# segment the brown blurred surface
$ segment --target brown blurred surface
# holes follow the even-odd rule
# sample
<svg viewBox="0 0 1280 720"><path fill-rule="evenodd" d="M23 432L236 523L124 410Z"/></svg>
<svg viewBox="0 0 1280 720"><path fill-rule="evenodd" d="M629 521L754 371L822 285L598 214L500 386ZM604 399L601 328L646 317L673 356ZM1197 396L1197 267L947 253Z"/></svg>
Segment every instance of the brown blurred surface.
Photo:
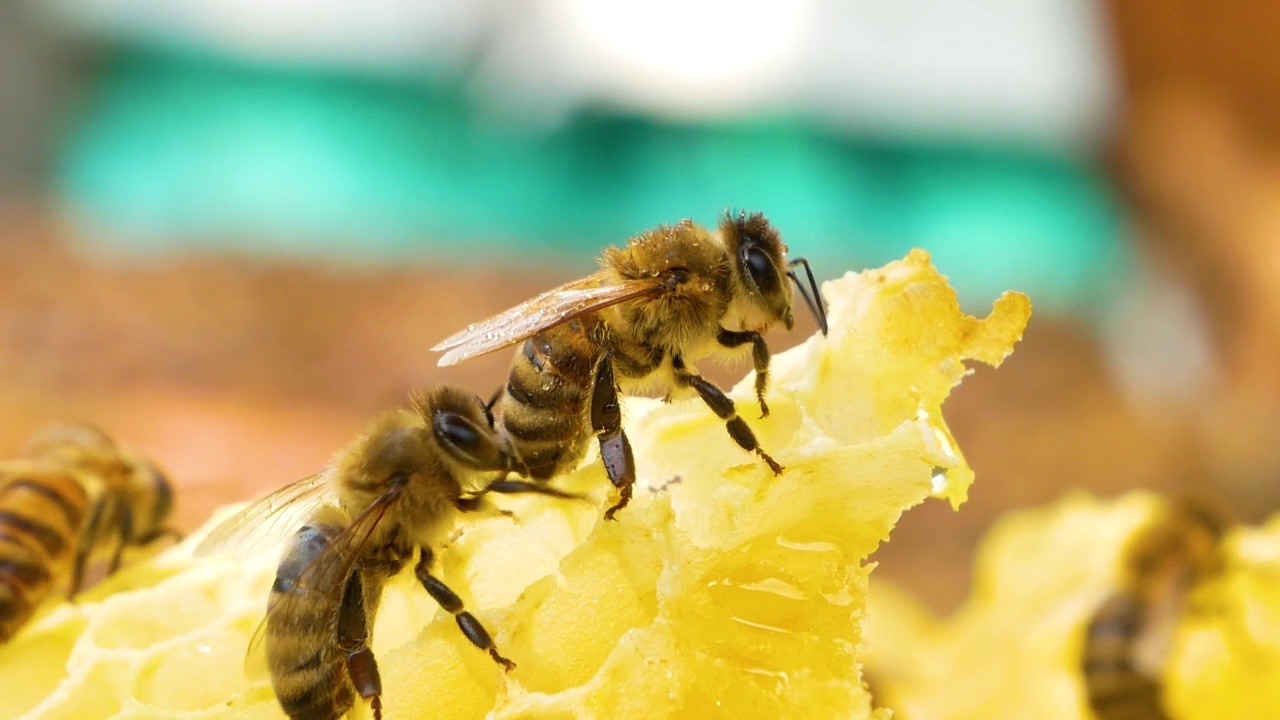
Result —
<svg viewBox="0 0 1280 720"><path fill-rule="evenodd" d="M1232 0L1222 3L1135 1L1106 3L1126 100L1112 147L1116 180L1135 216L1134 236L1149 266L1160 268L1192 291L1205 313L1221 372L1188 421L1188 442L1196 444L1206 472L1220 481L1236 506L1251 514L1280 505L1280 309L1280 46L1272 36L1277 5L1259 0Z"/></svg>
<svg viewBox="0 0 1280 720"><path fill-rule="evenodd" d="M378 410L401 403L410 388L447 380L486 393L504 378L509 355L502 352L441 371L428 348L445 335L567 278L496 269L482 274L428 269L340 269L313 263L185 256L168 260L110 262L71 251L46 225L9 221L9 239L0 246L0 370L6 380L0 411L0 453L13 454L37 424L54 419L88 419L159 460L180 487L178 523L191 530L221 503L244 500L316 470ZM1126 408L1107 380L1096 350L1084 332L1062 321L1036 316L1026 338L1005 366L995 371L980 365L945 408L955 433L979 477L970 502L958 514L939 502L909 512L891 543L878 556L883 571L939 608L952 607L966 590L972 546L997 515L1009 508L1041 504L1076 486L1112 493L1128 487L1170 488L1185 478L1176 440L1146 429ZM791 346L813 330L809 325L769 338L775 351ZM746 370L723 371L707 364L706 373L725 382Z"/></svg>

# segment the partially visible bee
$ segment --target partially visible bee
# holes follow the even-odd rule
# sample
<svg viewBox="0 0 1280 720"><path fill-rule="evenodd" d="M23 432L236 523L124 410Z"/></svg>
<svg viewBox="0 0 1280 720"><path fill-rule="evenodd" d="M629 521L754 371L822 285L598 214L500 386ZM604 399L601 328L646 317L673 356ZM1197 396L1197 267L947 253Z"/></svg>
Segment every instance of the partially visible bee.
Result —
<svg viewBox="0 0 1280 720"><path fill-rule="evenodd" d="M37 608L61 584L70 598L82 588L88 563L100 551L109 553L108 574L119 568L126 546L142 546L176 532L166 526L172 507L172 489L164 474L149 462L117 447L109 437L92 426L81 424L59 424L48 427L31 439L21 459L0 463L0 642L6 642L29 620Z"/></svg>
<svg viewBox="0 0 1280 720"><path fill-rule="evenodd" d="M296 720L338 718L351 709L357 696L370 702L375 718L381 718L381 681L369 640L385 582L403 569L417 549L415 575L429 595L452 615L468 640L509 671L515 664L500 655L484 626L464 608L460 597L431 572L436 548L440 547L462 512L482 510L486 493L537 493L559 497L576 497L547 486L503 479L514 468L514 458L489 424L483 404L477 397L445 386L414 398L413 407L387 413L372 423L367 432L339 452L327 469L263 497L215 529L195 551L202 556L233 545L241 554L250 553L296 528L279 564L263 623L250 643L247 661L263 646L275 694L285 713Z"/></svg>
<svg viewBox="0 0 1280 720"><path fill-rule="evenodd" d="M1124 555L1125 585L1102 603L1092 616L1086 630L1082 667L1089 707L1099 720L1162 720L1169 717L1162 706L1160 676L1175 623L1182 614L1189 592L1199 583L1221 572L1223 562L1219 547L1226 525L1218 514L1201 505L1185 502L1172 505L1133 538Z"/></svg>
<svg viewBox="0 0 1280 720"><path fill-rule="evenodd" d="M756 453L777 474L784 468L765 452L731 400L718 387L698 375L691 362L750 344L756 373L755 390L763 418L770 413L765 400L770 354L761 334L777 324L793 328L792 295L785 278L793 280L825 335L826 318L813 274L804 258L786 261L787 246L762 214L723 217L716 233L688 220L673 226L661 226L630 239L626 246L606 248L601 258L602 270L565 284L451 336L432 349L445 352L438 365L445 366L524 341L515 356L507 383L491 402L499 431L510 438L524 474L540 482L577 467L594 434L609 478L621 497L605 514L610 519L629 502L635 478L633 453L622 427L617 391L632 392L653 384L664 385L669 395L695 393L725 422L731 438L745 450ZM807 290L795 270L799 264L806 268Z"/></svg>

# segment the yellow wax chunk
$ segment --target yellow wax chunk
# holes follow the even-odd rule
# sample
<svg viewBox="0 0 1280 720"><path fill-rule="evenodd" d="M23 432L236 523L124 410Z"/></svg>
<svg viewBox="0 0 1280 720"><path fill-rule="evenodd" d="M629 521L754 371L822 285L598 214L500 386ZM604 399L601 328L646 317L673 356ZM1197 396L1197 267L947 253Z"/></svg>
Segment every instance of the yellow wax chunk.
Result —
<svg viewBox="0 0 1280 720"><path fill-rule="evenodd" d="M631 398L623 408L639 474L636 497L615 523L600 519L611 487L595 457L555 484L591 496L595 503L523 496L501 500L516 516L469 519L442 556L444 578L494 634L499 649L519 666L508 675L468 642L408 573L388 584L372 642L382 672L384 718L611 719L644 718L886 718L864 686L861 674L870 554L885 539L903 511L932 496L962 503L973 477L943 420L940 404L965 375L968 358L998 365L1021 336L1031 310L1026 296L1007 292L984 320L964 315L951 288L920 250L900 261L824 284L831 331L774 358L767 419L759 420L750 376L730 393L766 449L787 469L779 477L731 441L722 422L698 399L664 403ZM265 606L278 555L239 561L190 557L204 530L174 549L109 580L76 605L55 608L0 651L0 687L23 690L0 693L0 718L281 718L266 676L241 672L243 652Z"/></svg>
<svg viewBox="0 0 1280 720"><path fill-rule="evenodd" d="M1012 514L998 522L978 550L972 597L951 618L940 620L889 584L878 583L871 593L867 633L871 644L866 663L879 700L895 709L895 717L910 720L1011 720L1032 717L1048 720L1090 720L1080 666L1086 624L1103 600L1124 583L1123 559L1128 542L1165 509L1165 499L1137 491L1113 501L1074 494L1051 506ZM1173 636L1160 679L1166 711L1179 720L1280 718L1280 514L1262 527L1240 527L1229 531L1222 542L1224 572L1193 589L1172 629Z"/></svg>

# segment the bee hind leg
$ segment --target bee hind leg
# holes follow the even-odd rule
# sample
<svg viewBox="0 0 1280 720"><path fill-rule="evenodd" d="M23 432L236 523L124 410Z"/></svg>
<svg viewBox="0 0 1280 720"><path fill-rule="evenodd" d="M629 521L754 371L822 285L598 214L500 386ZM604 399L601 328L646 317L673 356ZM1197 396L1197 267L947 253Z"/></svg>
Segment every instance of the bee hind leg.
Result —
<svg viewBox="0 0 1280 720"><path fill-rule="evenodd" d="M631 498L635 481L635 464L631 445L622 427L622 418L615 377L610 353L606 352L598 363L594 378L591 409L591 424L599 442L601 459L612 484L619 489L620 495L618 502L608 509L605 514L606 520L613 520L617 512L626 507Z"/></svg>
<svg viewBox="0 0 1280 720"><path fill-rule="evenodd" d="M761 457L775 474L780 474L785 469L761 448L753 432L743 419L737 414L734 401L715 385L688 369L680 356L672 356L672 366L676 382L687 387L692 387L704 402L717 416L726 421L726 428L730 435L740 447Z"/></svg>
<svg viewBox="0 0 1280 720"><path fill-rule="evenodd" d="M350 576L346 585L339 611L337 630L338 647L345 653L347 672L352 685L359 695L370 702L375 720L381 720L381 700L382 688L378 667L372 651L368 646L369 631L364 602L363 584L360 571L356 570Z"/></svg>
<svg viewBox="0 0 1280 720"><path fill-rule="evenodd" d="M433 559L433 551L426 547L421 547L419 560L415 568L415 575L429 595L445 610L453 614L459 627L468 640L478 648L487 652L490 657L507 671L515 669L515 663L499 654L488 632L478 620L469 612L465 610L461 598L442 581L431 574L430 570Z"/></svg>

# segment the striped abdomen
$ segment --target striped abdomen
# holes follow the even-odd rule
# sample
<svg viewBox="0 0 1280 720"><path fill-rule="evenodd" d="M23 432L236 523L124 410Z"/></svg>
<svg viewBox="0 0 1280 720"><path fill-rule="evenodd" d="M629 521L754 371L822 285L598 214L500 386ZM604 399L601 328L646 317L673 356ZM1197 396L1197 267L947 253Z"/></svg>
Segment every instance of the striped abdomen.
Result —
<svg viewBox="0 0 1280 720"><path fill-rule="evenodd" d="M1109 598L1092 617L1086 631L1082 667L1089 707L1098 720L1164 720L1167 716L1161 707L1159 682L1141 671L1135 664L1134 651L1137 640L1146 630L1147 611L1141 599L1132 593L1118 593Z"/></svg>
<svg viewBox="0 0 1280 720"><path fill-rule="evenodd" d="M355 694L347 675L346 654L336 646L337 619L343 593L329 591L345 582L342 578L308 578L309 590L297 587L298 578L308 565L324 551L344 528L337 524L316 523L300 528L280 562L269 600L265 642L268 666L276 696L287 715L296 720L337 720L353 706Z"/></svg>
<svg viewBox="0 0 1280 720"><path fill-rule="evenodd" d="M592 436L589 414L594 369L603 349L589 336L588 329L595 316L586 316L547 329L527 340L515 356L505 389L496 408L497 422L512 442L516 454L528 469L531 479L545 480L575 467L585 453Z"/></svg>
<svg viewBox="0 0 1280 720"><path fill-rule="evenodd" d="M14 473L0 478L0 642L5 642L21 628L56 586L67 577L73 561L87 505L87 495L82 485L69 473L32 471L28 473Z"/></svg>

